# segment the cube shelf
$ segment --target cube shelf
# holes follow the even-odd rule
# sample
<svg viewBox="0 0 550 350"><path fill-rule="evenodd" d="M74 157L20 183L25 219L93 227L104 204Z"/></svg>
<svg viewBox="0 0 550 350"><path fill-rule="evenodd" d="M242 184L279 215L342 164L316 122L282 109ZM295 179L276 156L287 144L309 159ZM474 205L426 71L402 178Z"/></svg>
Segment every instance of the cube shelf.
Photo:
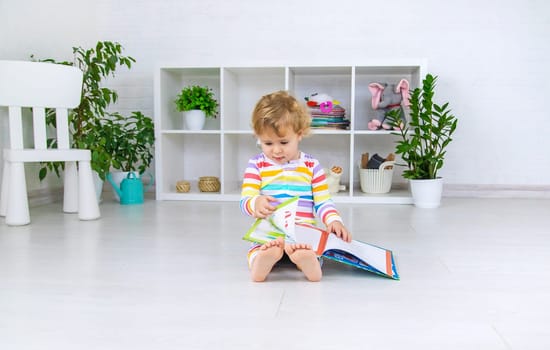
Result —
<svg viewBox="0 0 550 350"><path fill-rule="evenodd" d="M251 113L257 100L263 95L279 90L288 90L300 100L314 93L325 93L340 101L350 122L350 130L313 129L312 135L302 141L301 150L318 158L326 169L338 164L345 170L340 183L347 188L333 195L335 202L368 203L411 204L412 199L399 167L395 168L391 192L384 194L369 194L361 192L359 182L359 164L362 153L386 155L395 150L396 136L389 131L372 131L367 128L369 117L373 113L368 85L372 82L397 82L403 78L409 81L412 89L419 86L427 68L422 59L396 62L373 62L359 65L326 66L220 67L184 66L159 66L155 74L155 126L156 130L155 161L157 179L156 200L221 200L238 201L240 197L240 185L248 159L259 152L250 124ZM211 88L220 105L218 118L208 119L204 129L199 131L185 130L182 113L176 110L174 100L184 86L205 85ZM215 193L200 192L197 183L200 176L216 176L221 180L221 190ZM177 193L175 185L178 180L187 180L192 184L189 193Z"/></svg>

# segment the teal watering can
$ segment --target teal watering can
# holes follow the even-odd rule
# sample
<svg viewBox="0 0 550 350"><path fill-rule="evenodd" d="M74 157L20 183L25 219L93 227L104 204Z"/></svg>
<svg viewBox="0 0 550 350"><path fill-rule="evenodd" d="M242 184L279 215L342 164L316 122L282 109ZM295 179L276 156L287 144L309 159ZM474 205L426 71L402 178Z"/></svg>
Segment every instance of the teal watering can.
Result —
<svg viewBox="0 0 550 350"><path fill-rule="evenodd" d="M129 172L126 178L120 183L120 187L114 182L110 173L107 174L106 177L120 198L120 203L125 205L128 204L142 204L144 201L144 193L153 185L154 179L152 174L148 173L151 179L148 185L144 188L143 184L140 177L136 176L135 172Z"/></svg>

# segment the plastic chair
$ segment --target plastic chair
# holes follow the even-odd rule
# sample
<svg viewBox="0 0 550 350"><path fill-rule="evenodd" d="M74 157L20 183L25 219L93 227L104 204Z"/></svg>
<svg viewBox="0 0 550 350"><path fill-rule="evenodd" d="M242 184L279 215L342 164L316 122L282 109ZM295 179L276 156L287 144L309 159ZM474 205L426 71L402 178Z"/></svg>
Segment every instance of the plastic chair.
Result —
<svg viewBox="0 0 550 350"><path fill-rule="evenodd" d="M78 213L79 220L92 220L101 217L94 186L90 161L92 156L90 150L70 148L68 116L68 109L78 106L80 102L83 74L78 68L56 64L24 61L0 61L0 106L8 107L9 123L9 147L3 150L4 161L0 205L0 216L5 216L5 223L12 226L30 224L30 219L25 176L24 162L65 161L64 182L64 196L63 211L69 213ZM56 108L57 149L47 149L46 123L45 116L46 108ZM23 142L23 107L32 107L34 141L34 148L25 148Z"/></svg>

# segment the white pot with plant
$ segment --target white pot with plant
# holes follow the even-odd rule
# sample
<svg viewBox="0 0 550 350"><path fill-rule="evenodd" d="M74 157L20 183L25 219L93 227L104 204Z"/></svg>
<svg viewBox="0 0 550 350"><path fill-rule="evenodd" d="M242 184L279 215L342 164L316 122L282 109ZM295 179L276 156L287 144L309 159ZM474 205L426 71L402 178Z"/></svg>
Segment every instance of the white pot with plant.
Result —
<svg viewBox="0 0 550 350"><path fill-rule="evenodd" d="M397 142L396 153L400 156L409 168L403 171L403 176L409 180L414 205L421 208L438 208L441 202L443 180L438 175L438 171L443 167L446 148L452 140L452 135L455 131L457 126L457 120L448 107L449 102L439 105L433 102L437 77L427 74L422 83L422 88L415 88L410 95L410 122L397 133L401 138ZM401 125L400 110L389 111L387 116L393 126Z"/></svg>
<svg viewBox="0 0 550 350"><path fill-rule="evenodd" d="M215 118L217 114L218 103L214 96L213 90L205 86L194 85L183 88L182 90L174 102L175 102L177 110L184 113L184 124L187 130L201 130L204 128L205 120L210 117Z"/></svg>

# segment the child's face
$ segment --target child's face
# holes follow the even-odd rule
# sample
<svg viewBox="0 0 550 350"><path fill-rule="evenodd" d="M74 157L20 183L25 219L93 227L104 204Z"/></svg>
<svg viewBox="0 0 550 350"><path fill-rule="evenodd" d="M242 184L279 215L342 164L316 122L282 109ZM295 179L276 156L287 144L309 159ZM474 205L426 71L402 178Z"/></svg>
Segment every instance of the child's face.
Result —
<svg viewBox="0 0 550 350"><path fill-rule="evenodd" d="M291 129L281 131L282 136L278 136L273 130L267 130L258 136L263 153L269 158L279 164L284 164L290 162L288 161L299 159L299 143L302 139L302 135L295 132Z"/></svg>

